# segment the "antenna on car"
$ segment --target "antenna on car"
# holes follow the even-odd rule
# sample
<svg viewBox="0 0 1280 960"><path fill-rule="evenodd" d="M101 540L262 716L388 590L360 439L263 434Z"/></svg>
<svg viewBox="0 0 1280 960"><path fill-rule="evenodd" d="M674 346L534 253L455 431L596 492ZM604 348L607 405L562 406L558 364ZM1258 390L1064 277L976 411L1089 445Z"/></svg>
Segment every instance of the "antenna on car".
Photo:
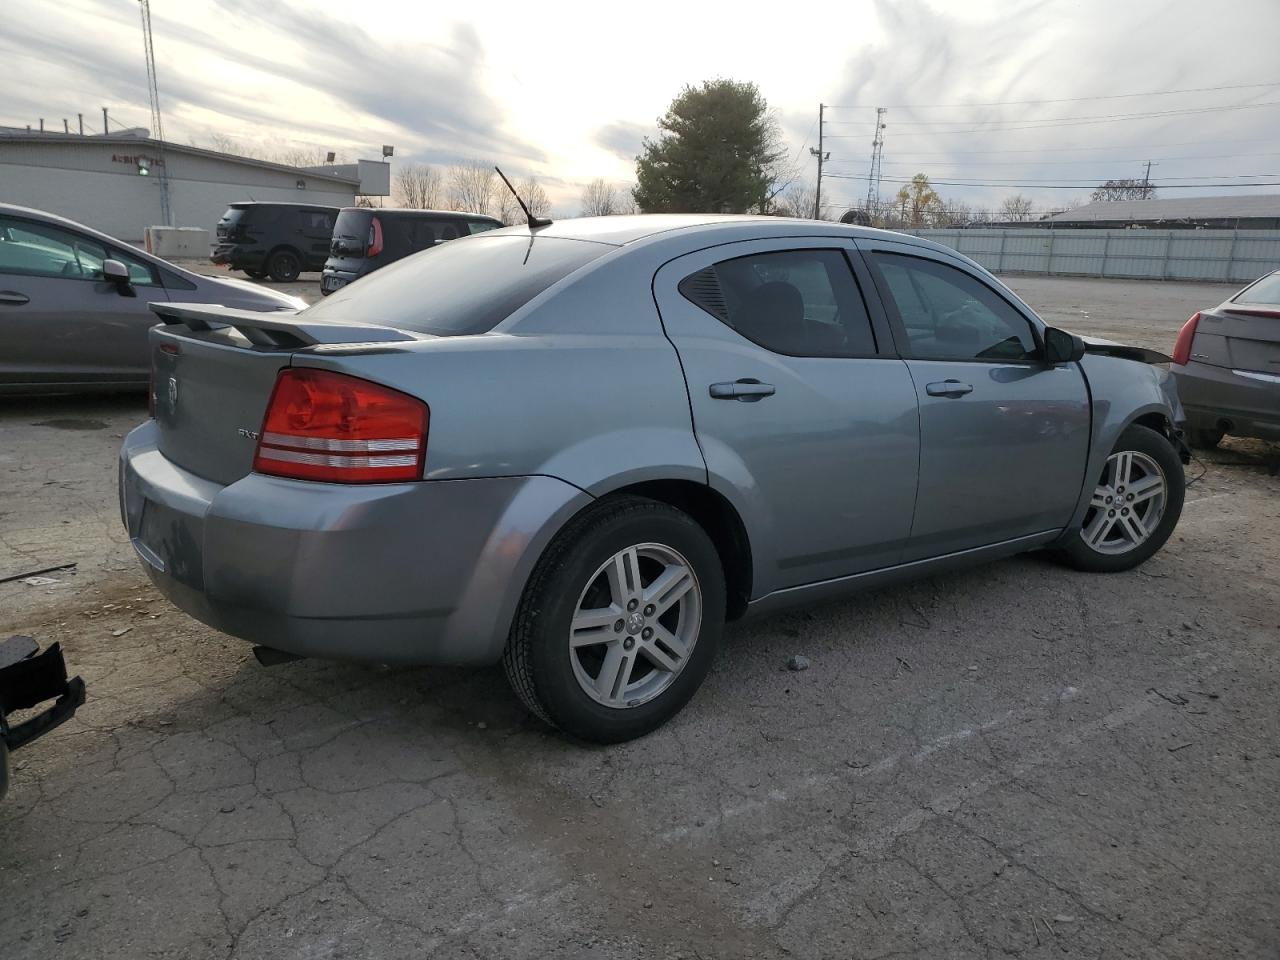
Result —
<svg viewBox="0 0 1280 960"><path fill-rule="evenodd" d="M509 180L501 170L495 165L495 170L513 195L526 216L528 225L532 229L551 225L552 221L550 219L534 216Z"/></svg>

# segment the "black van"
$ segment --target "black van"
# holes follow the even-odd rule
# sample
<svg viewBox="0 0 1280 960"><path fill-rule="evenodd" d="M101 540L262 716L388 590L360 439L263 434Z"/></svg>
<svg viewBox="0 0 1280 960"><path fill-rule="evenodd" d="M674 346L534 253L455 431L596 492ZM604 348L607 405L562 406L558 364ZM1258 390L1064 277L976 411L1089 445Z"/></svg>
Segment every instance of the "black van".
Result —
<svg viewBox="0 0 1280 960"><path fill-rule="evenodd" d="M482 214L409 209L346 207L339 214L330 245L330 255L323 268L321 283L321 294L327 294L387 264L443 242L502 227L501 221Z"/></svg>
<svg viewBox="0 0 1280 960"><path fill-rule="evenodd" d="M276 282L293 282L302 271L318 271L324 267L339 208L308 204L248 201L232 203L218 222L210 259L214 264L227 264L231 269L242 270L255 279L269 277Z"/></svg>

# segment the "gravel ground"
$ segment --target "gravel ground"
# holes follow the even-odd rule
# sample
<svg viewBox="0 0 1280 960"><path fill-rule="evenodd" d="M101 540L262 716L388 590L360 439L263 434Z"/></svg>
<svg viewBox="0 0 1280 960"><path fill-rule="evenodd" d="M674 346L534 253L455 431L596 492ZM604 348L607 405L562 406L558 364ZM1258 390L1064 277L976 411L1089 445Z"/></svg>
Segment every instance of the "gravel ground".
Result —
<svg viewBox="0 0 1280 960"><path fill-rule="evenodd" d="M590 749L552 736L517 705L498 670L465 671L301 662L263 670L244 644L211 631L160 601L132 557L117 516L114 463L121 435L146 414L138 399L8 401L0 410L0 575L71 560L80 565L50 586L0 585L0 636L20 632L63 644L90 697L75 720L19 754L15 785L0 814L0 956L16 958L647 957L1280 957L1280 654L1280 479L1267 474L1280 448L1231 440L1210 457L1171 543L1138 572L1089 577L1029 556L735 628L704 688L674 723L636 744ZM1214 286L1011 278L1012 285L1055 324L1165 349L1190 311L1223 298ZM810 658L803 673L784 669L793 654Z"/></svg>

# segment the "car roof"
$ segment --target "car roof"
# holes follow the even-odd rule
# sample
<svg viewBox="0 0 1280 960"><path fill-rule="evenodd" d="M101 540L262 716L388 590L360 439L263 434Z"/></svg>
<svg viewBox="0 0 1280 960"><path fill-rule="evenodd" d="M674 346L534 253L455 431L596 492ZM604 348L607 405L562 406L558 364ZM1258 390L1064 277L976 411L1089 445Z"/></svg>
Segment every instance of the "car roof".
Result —
<svg viewBox="0 0 1280 960"><path fill-rule="evenodd" d="M430 217L435 219L479 221L501 223L497 218L485 214L462 211L445 211L428 209L408 208L382 208L351 206L341 208L341 212L359 212L393 219L400 218L413 218Z"/></svg>
<svg viewBox="0 0 1280 960"><path fill-rule="evenodd" d="M275 201L236 201L228 204L228 208L243 208L274 207L321 210L328 211L341 209L335 206L309 203Z"/></svg>
<svg viewBox="0 0 1280 960"><path fill-rule="evenodd" d="M522 224L487 233L489 237L505 234L571 239L625 246L660 237L709 238L714 235L726 240L765 239L802 235L889 240L942 253L966 262L973 262L951 248L930 240L896 232L827 221L754 215L670 214L637 214L557 220L547 226L532 228Z"/></svg>

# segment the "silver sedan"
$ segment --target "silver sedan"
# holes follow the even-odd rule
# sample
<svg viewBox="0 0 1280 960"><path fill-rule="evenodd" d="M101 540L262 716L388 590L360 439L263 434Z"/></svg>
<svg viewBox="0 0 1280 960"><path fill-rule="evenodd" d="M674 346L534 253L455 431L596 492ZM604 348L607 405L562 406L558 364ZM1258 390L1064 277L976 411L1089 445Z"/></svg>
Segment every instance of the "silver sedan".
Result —
<svg viewBox="0 0 1280 960"><path fill-rule="evenodd" d="M147 302L164 299L210 303L255 310L294 311L305 308L306 302L241 280L203 277L75 222L46 212L0 203L0 395L145 389L150 367L147 331L156 322Z"/></svg>
<svg viewBox="0 0 1280 960"><path fill-rule="evenodd" d="M587 219L493 231L407 258L291 318L175 303L153 305L164 323L151 332L156 415L129 435L122 450L121 505L128 533L151 578L174 603L204 622L266 648L260 659L312 656L429 664L504 664L513 688L535 714L575 736L605 742L640 736L666 721L690 699L710 668L725 622L1040 548L1085 571L1124 571L1148 559L1170 536L1184 504L1179 405L1169 372L1141 350L1084 340L1046 325L1008 289L972 261L927 240L843 225L753 217L645 216Z"/></svg>

